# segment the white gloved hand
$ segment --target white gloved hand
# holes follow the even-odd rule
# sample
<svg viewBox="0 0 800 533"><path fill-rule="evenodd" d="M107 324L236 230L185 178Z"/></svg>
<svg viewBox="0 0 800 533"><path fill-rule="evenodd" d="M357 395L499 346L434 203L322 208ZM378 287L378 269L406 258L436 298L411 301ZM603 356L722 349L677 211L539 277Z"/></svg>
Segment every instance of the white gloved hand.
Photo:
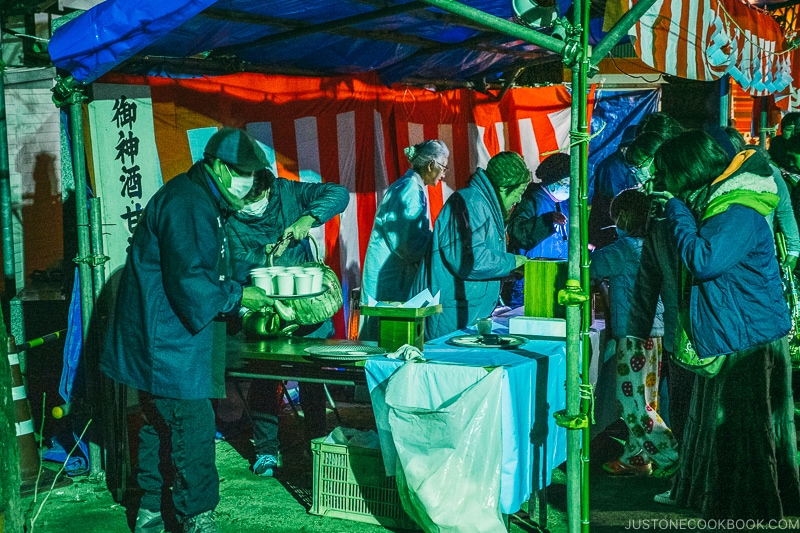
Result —
<svg viewBox="0 0 800 533"><path fill-rule="evenodd" d="M394 352L386 354L386 357L399 360L406 361L417 359L424 361L425 359L421 351L417 348L408 344L404 344L404 345Z"/></svg>

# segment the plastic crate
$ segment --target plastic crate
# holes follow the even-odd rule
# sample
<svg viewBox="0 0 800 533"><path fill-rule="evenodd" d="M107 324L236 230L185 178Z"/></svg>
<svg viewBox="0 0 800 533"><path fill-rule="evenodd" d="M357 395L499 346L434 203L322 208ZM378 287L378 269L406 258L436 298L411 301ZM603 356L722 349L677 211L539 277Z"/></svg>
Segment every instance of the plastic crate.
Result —
<svg viewBox="0 0 800 533"><path fill-rule="evenodd" d="M319 438L311 440L311 448L313 456L313 502L310 514L339 518L380 525L386 527L419 530L415 522L406 514L401 505L395 478L386 476L382 458L379 450L346 446L324 442L325 438Z"/></svg>

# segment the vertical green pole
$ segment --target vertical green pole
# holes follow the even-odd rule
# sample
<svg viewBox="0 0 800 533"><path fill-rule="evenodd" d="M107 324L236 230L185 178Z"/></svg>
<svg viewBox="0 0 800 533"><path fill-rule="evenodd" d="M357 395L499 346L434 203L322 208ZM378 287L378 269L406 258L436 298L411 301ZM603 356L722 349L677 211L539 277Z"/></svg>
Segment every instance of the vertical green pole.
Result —
<svg viewBox="0 0 800 533"><path fill-rule="evenodd" d="M14 241L10 178L10 168L8 150L6 102L5 98L5 65L2 61L2 55L0 54L0 217L2 224L2 233L5 298L8 302L16 293L16 282ZM2 51L2 41L0 37L0 52Z"/></svg>
<svg viewBox="0 0 800 533"><path fill-rule="evenodd" d="M573 3L573 33L580 31L580 44L577 48L577 56L571 66L572 77L570 218L568 280L565 294L572 293L566 309L567 325L567 396L566 416L568 420L583 420L567 432L567 455L568 531L588 531L589 520L588 505L588 443L587 402L582 400L582 376L588 376L590 349L588 333L590 310L588 303L589 286L587 249L588 237L587 229L588 211L587 157L588 153L587 91L587 79L589 66L588 47L588 16L590 5L589 1L577 0Z"/></svg>
<svg viewBox="0 0 800 533"><path fill-rule="evenodd" d="M570 203L568 269L567 291L580 291L580 240L581 230L580 211L580 178L581 172L580 165L581 147L574 143L570 150L571 160ZM566 312L567 337L566 342L566 415L570 420L580 413L580 350L581 308L576 305L567 305ZM568 531L575 532L579 531L580 519L581 484L580 450L582 433L573 429L567 429L567 503ZM580 84L576 82L579 76L579 65L572 65L572 130L577 131L579 122Z"/></svg>
<svg viewBox="0 0 800 533"><path fill-rule="evenodd" d="M580 409L584 423L581 430L581 531L585 533L589 532L589 443L590 439L589 410L594 400L593 395L586 394L587 386L591 389L589 382L589 366L592 355L592 344L589 339L589 327L592 321L592 311L591 300L588 296L592 292L589 283L589 207L589 124L587 116L588 98L588 85L586 80L589 76L590 55L589 42L589 20L591 4L588 0L579 0L574 5L576 19L575 24L580 30L581 43L576 75L579 90L574 92L572 97L578 99L578 130L581 140L578 149L580 176L580 237L581 293L587 296L582 302L580 307L581 315L581 402Z"/></svg>
<svg viewBox="0 0 800 533"><path fill-rule="evenodd" d="M94 299L92 274L90 266L91 260L89 219L87 197L87 184L85 150L83 134L83 103L86 99L82 87L78 87L73 81L71 96L69 100L69 117L73 171L75 182L75 190L78 243L78 255L75 259L78 265L78 271L80 283L81 312L83 345L84 355L91 359L89 352L96 349L94 343L89 342L89 332L94 309ZM102 455L99 447L95 439L91 439L89 445L90 475L95 478L102 473L101 465ZM91 390L96 384L89 383L87 389Z"/></svg>
<svg viewBox="0 0 800 533"><path fill-rule="evenodd" d="M104 255L104 250L102 232L102 206L101 199L92 197L89 201L91 225L91 250L94 260L91 265L93 273L94 302L100 300L100 294L105 284L105 271L104 264L109 258Z"/></svg>
<svg viewBox="0 0 800 533"><path fill-rule="evenodd" d="M75 182L76 213L78 242L78 257L74 258L78 265L80 284L82 329L84 338L86 340L89 330L93 307L93 299L92 278L88 258L90 254L90 241L87 196L86 162L84 149L83 128L82 103L85 99L84 95L76 90L69 105L69 116L73 171Z"/></svg>
<svg viewBox="0 0 800 533"><path fill-rule="evenodd" d="M581 32L581 39L578 82L580 83L579 102L579 132L583 139L579 147L580 161L580 228L581 291L585 296L590 294L589 260L588 251L588 159L589 137L587 83L590 64L589 31L591 2L585 0L575 5L576 12L581 6L579 25ZM590 438L589 411L593 401L593 395L581 394L581 412L586 423L582 426L581 471L581 532L588 533L590 517L589 510L589 470L590 460L589 456ZM591 358L591 344L589 334L591 322L591 300L587 299L582 302L581 342L582 356L581 383L583 392L589 384L589 373Z"/></svg>

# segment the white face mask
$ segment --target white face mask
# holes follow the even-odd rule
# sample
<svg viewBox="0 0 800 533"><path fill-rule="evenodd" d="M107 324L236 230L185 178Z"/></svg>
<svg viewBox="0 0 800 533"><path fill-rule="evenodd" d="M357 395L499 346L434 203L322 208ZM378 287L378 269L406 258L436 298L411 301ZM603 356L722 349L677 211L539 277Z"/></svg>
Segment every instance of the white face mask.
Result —
<svg viewBox="0 0 800 533"><path fill-rule="evenodd" d="M266 212L269 201L269 197L265 194L263 198L252 203L245 205L240 211L241 213L251 217L262 217Z"/></svg>
<svg viewBox="0 0 800 533"><path fill-rule="evenodd" d="M547 189L556 201L561 202L567 200L569 197L570 192L569 187L570 189L569 183L556 182L547 186Z"/></svg>
<svg viewBox="0 0 800 533"><path fill-rule="evenodd" d="M252 176L246 177L236 176L231 173L228 168L229 175L231 176L231 184L228 190L232 195L240 199L245 197L252 187L254 180Z"/></svg>
<svg viewBox="0 0 800 533"><path fill-rule="evenodd" d="M633 175L638 184L642 185L646 183L652 179L649 166L645 167L636 167L631 169Z"/></svg>

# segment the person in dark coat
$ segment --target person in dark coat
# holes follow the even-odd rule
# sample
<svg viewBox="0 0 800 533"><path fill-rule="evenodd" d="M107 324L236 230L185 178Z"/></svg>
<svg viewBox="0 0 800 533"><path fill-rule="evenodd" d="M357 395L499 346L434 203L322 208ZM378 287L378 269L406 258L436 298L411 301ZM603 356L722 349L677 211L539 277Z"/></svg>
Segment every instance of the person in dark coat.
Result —
<svg viewBox="0 0 800 533"><path fill-rule="evenodd" d="M161 510L162 492L170 488L159 459L164 450L169 450L173 472L172 499L184 532L218 532L212 513L219 501L219 480L215 464L215 420L210 398L224 397L225 335L224 315L235 316L242 310L262 308L273 303L261 288L243 286L230 278L225 231L226 219L244 204L242 200L252 186L253 172L267 165L264 152L243 130L224 128L213 135L206 146L204 159L194 164L188 171L169 180L149 201L135 230L120 281L116 307L101 360L101 370L113 380L138 390L144 421L139 436L138 482L143 494L135 527L137 532L160 531L164 526Z"/></svg>
<svg viewBox="0 0 800 533"><path fill-rule="evenodd" d="M613 222L610 217L609 210L612 199L623 190L635 186L635 182L629 168L626 158L627 149L636 136L636 126L628 126L623 132L618 149L598 163L594 168L593 185L589 192L591 209L589 213L588 224L589 242L596 248L601 248L615 241L616 235Z"/></svg>
<svg viewBox="0 0 800 533"><path fill-rule="evenodd" d="M507 228L509 247L509 251L533 259L567 260L568 249L570 165L570 156L563 153L556 153L547 157L536 169L536 177L541 181L529 185L519 203L515 207L510 217ZM524 279L518 279L514 283L508 303L509 307L520 307L524 303L523 293Z"/></svg>
<svg viewBox="0 0 800 533"><path fill-rule="evenodd" d="M228 220L227 231L233 264L233 279L244 283L251 269L264 266L268 264L267 249L272 252L273 264L279 266L295 266L318 259L308 238L311 228L321 226L345 210L349 202L349 191L344 187L334 183L305 183L276 177L269 169L257 171L253 188L245 199L245 207ZM252 424L256 458L251 470L258 476L271 477L279 465L278 410L276 399L277 382L265 380L252 380L247 401ZM324 387L322 383L304 382L299 386L307 441L327 434ZM321 323L302 326L292 335L316 338L331 338L335 332L330 318ZM243 335L241 330L228 338L228 368L241 367L240 350ZM276 250L271 248L281 242Z"/></svg>

